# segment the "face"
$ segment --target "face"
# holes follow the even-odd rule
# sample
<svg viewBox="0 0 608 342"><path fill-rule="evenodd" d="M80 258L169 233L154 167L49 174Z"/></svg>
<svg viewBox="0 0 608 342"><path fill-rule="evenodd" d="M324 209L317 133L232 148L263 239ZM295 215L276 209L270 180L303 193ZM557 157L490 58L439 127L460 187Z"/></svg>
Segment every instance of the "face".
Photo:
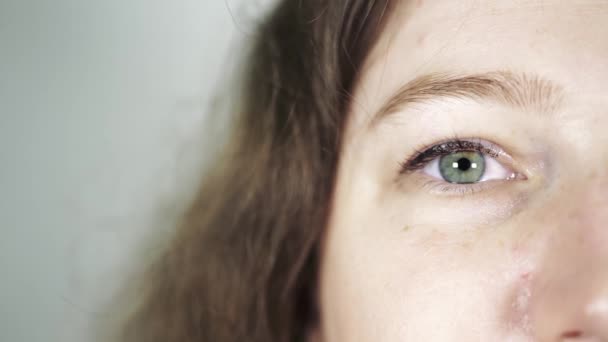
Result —
<svg viewBox="0 0 608 342"><path fill-rule="evenodd" d="M608 341L608 133L608 1L574 0L502 1L436 0L401 2L372 52L354 93L346 131L329 227L324 238L319 297L321 309L320 338L323 342L460 341Z"/></svg>

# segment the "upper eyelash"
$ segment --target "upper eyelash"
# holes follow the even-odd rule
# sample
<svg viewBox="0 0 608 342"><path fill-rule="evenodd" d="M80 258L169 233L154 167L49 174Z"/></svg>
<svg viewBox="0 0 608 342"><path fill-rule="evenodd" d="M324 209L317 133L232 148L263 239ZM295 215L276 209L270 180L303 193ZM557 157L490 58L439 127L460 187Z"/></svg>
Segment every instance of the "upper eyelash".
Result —
<svg viewBox="0 0 608 342"><path fill-rule="evenodd" d="M488 154L492 157L497 158L500 154L499 152L485 145L479 141L456 139L441 143L419 150L410 158L401 164L400 173L401 174L408 172L416 171L423 168L427 164L436 158L444 156L455 152L472 151Z"/></svg>

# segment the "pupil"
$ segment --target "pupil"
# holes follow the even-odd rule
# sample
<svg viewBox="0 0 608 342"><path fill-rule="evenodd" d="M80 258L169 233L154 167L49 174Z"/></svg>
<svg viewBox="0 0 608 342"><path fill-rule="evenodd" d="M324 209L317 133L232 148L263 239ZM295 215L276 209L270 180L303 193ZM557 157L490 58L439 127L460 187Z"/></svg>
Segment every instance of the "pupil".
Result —
<svg viewBox="0 0 608 342"><path fill-rule="evenodd" d="M472 166L470 160L466 158L462 158L458 160L458 169L462 171L468 171L471 167Z"/></svg>

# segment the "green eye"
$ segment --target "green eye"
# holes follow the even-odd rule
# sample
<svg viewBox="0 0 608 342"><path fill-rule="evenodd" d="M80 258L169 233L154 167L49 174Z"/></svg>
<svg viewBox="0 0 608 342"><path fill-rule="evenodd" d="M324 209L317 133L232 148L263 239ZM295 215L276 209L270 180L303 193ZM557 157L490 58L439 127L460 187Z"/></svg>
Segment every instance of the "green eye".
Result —
<svg viewBox="0 0 608 342"><path fill-rule="evenodd" d="M470 151L461 151L463 152L450 153L440 158L439 163L439 170L444 180L450 183L465 184L476 183L480 181L484 175L486 164L483 154L479 152Z"/></svg>

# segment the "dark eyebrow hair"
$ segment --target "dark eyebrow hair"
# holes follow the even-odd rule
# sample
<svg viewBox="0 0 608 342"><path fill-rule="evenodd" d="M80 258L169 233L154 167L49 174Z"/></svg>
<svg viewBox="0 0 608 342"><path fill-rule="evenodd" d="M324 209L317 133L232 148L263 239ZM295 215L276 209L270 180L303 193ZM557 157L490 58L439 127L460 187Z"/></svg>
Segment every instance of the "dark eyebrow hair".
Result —
<svg viewBox="0 0 608 342"><path fill-rule="evenodd" d="M471 75L459 76L438 73L423 75L409 82L399 89L381 108L374 116L371 121L372 126L409 104L427 102L440 97L470 99L481 101L486 100L492 100L504 105L540 113L552 113L561 105L563 88L551 81L536 75L506 71L497 71Z"/></svg>

